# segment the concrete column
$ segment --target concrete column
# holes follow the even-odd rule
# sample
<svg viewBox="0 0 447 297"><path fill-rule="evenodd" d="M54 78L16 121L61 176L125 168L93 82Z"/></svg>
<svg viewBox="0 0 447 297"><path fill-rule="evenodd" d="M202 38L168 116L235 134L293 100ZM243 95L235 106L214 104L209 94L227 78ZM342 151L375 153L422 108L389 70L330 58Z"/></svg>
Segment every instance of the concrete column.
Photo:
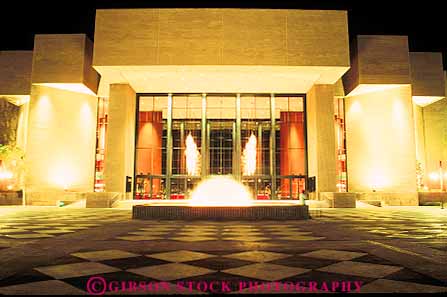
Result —
<svg viewBox="0 0 447 297"><path fill-rule="evenodd" d="M276 191L277 193L276 172L276 120L275 109L276 111L275 104L275 98L273 94L271 94L270 99L270 117L271 121L270 142L270 173L272 180L271 194L271 198L272 200L277 198Z"/></svg>
<svg viewBox="0 0 447 297"><path fill-rule="evenodd" d="M207 144L208 142L207 131L206 110L207 103L206 100L206 94L202 94L202 98L201 119L201 174L202 178L206 176L207 176L208 160L208 148Z"/></svg>
<svg viewBox="0 0 447 297"><path fill-rule="evenodd" d="M409 196L412 200L404 201L403 193L416 193L416 155L415 134L413 114L413 107L410 84L402 86L345 98L345 105L347 153L348 188L350 192L384 192L401 193L399 198L401 205L417 204L417 195Z"/></svg>
<svg viewBox="0 0 447 297"><path fill-rule="evenodd" d="M416 158L416 161L419 162L423 173L426 173L425 149L425 141L424 122L423 107L417 105L413 102L413 112L415 131ZM424 175L422 182L426 186L428 181L427 174Z"/></svg>
<svg viewBox="0 0 447 297"><path fill-rule="evenodd" d="M97 101L96 97L80 93L43 86L33 85L30 100L25 163L27 167L26 183L27 199L30 204L55 205L56 201L64 198L51 195L51 192L62 192L66 190L72 192L92 192L94 188L95 140Z"/></svg>
<svg viewBox="0 0 447 297"><path fill-rule="evenodd" d="M241 171L242 153L241 132L241 101L240 94L237 94L236 101L236 114L235 145L235 158L233 164L233 171L235 176L237 180L241 180L242 173Z"/></svg>
<svg viewBox="0 0 447 297"><path fill-rule="evenodd" d="M135 136L135 126L136 94L129 84L110 84L109 110L106 143L105 168L104 173L107 192L116 192L125 193L125 188L126 176L134 176L134 158Z"/></svg>
<svg viewBox="0 0 447 297"><path fill-rule="evenodd" d="M426 184L432 189L440 189L440 184L439 180L433 180L429 178L430 173L439 173L439 161L442 160L443 172L447 172L447 98L443 99L422 108L423 109L425 156L425 178ZM444 184L444 190L446 187L445 182Z"/></svg>
<svg viewBox="0 0 447 297"><path fill-rule="evenodd" d="M316 189L317 193L322 192L335 192L337 182L336 159L336 146L334 120L334 85L315 85L309 91L306 98L307 118L308 165L308 176L316 176Z"/></svg>
<svg viewBox="0 0 447 297"><path fill-rule="evenodd" d="M173 151L172 128L173 106L173 101L172 94L168 94L167 113L167 134L166 157L166 182L165 186L166 192L166 199L171 199L171 183L172 171Z"/></svg>

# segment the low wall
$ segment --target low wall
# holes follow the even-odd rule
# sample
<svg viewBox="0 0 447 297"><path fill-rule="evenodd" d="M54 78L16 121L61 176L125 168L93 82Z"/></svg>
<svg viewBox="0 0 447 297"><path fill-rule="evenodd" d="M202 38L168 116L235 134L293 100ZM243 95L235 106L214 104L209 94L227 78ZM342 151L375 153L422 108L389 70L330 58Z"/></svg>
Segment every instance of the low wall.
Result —
<svg viewBox="0 0 447 297"><path fill-rule="evenodd" d="M132 219L155 220L191 220L198 219L231 220L300 220L309 219L309 208L305 205L271 205L267 206L255 205L244 207L209 206L161 205L134 205L132 212Z"/></svg>
<svg viewBox="0 0 447 297"><path fill-rule="evenodd" d="M423 205L428 204L438 203L442 202L447 203L447 192L419 192L418 195L419 201L419 205Z"/></svg>
<svg viewBox="0 0 447 297"><path fill-rule="evenodd" d="M381 201L382 206L419 206L418 192L356 192L356 199L362 201Z"/></svg>
<svg viewBox="0 0 447 297"><path fill-rule="evenodd" d="M328 201L331 208L355 208L356 206L356 193L333 192L332 192L320 192L319 199L319 200Z"/></svg>
<svg viewBox="0 0 447 297"><path fill-rule="evenodd" d="M22 191L13 191L15 192L9 191L5 191L7 192L0 192L0 205L22 205L23 203L22 197L23 197Z"/></svg>
<svg viewBox="0 0 447 297"><path fill-rule="evenodd" d="M80 201L86 199L86 193L78 192L67 192L62 191L58 192L25 192L25 205L42 206L57 206L59 201L63 201L67 204Z"/></svg>
<svg viewBox="0 0 447 297"><path fill-rule="evenodd" d="M87 208L108 208L112 207L113 203L118 200L123 198L121 193L107 192L95 193L97 192L69 192L62 191L58 192L26 192L25 199L26 205L43 206L57 206L60 201L62 201L67 205L77 202L84 201Z"/></svg>
<svg viewBox="0 0 447 297"><path fill-rule="evenodd" d="M111 208L115 202L120 200L125 199L126 196L121 193L113 192L99 192L95 193L91 193L87 196L86 205L87 208Z"/></svg>
<svg viewBox="0 0 447 297"><path fill-rule="evenodd" d="M369 201L380 202L381 206L418 206L421 195L416 192L349 192L345 193L331 192L320 192L317 200L329 202L330 207L337 208L355 208L355 201ZM423 195L427 200L429 199L440 202L439 194L441 193L426 193L430 195ZM445 200L447 203L447 196L445 196Z"/></svg>

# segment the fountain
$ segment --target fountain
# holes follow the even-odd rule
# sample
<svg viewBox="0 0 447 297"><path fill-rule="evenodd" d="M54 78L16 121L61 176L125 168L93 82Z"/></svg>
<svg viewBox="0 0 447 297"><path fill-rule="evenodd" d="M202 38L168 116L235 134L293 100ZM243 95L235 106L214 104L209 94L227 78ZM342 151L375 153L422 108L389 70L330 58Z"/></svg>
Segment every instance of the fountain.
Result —
<svg viewBox="0 0 447 297"><path fill-rule="evenodd" d="M200 174L199 170L200 166L199 159L200 161L200 154L197 148L197 145L194 140L193 136L189 133L186 139L186 151L185 149L186 164L187 174L191 176L199 175Z"/></svg>
<svg viewBox="0 0 447 297"><path fill-rule="evenodd" d="M254 174L256 170L256 160L257 154L256 150L257 146L257 141L256 136L252 133L248 141L245 146L242 157L242 162L244 175L249 176Z"/></svg>
<svg viewBox="0 0 447 297"><path fill-rule="evenodd" d="M277 220L284 220L309 219L308 205L301 205L300 201L268 200L256 200L252 199L252 195L246 187L241 183L237 181L230 176L211 176L200 183L191 194L191 198L183 201L174 200L158 201L153 201L143 205L137 205L133 206L133 219L156 219L175 220L206 219L217 220L221 219L252 220L270 219Z"/></svg>
<svg viewBox="0 0 447 297"><path fill-rule="evenodd" d="M164 219L169 220L184 219L251 219L309 219L308 206L302 205L297 201L266 200L260 201L253 199L253 195L248 188L231 176L219 175L209 177L200 182L190 195L190 199L181 201L177 200L165 200L151 201L146 204L133 206L133 219ZM200 153L193 137L189 132L185 142L186 171L189 176L200 176ZM252 133L245 146L242 158L243 174L249 176L255 174L256 168L256 153L257 141L256 136Z"/></svg>

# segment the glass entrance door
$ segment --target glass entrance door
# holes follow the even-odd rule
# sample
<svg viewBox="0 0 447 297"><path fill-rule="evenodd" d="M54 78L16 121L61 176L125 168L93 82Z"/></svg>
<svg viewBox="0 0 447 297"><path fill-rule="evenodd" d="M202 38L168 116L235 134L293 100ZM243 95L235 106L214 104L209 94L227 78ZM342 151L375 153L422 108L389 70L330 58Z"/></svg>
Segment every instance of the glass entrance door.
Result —
<svg viewBox="0 0 447 297"><path fill-rule="evenodd" d="M207 171L205 175L228 175L235 174L235 164L236 126L236 95L210 95L206 97L207 149Z"/></svg>
<svg viewBox="0 0 447 297"><path fill-rule="evenodd" d="M208 122L209 152L209 175L224 175L233 174L235 127L235 122L232 120L211 120Z"/></svg>
<svg viewBox="0 0 447 297"><path fill-rule="evenodd" d="M301 191L305 190L306 158L305 117L305 100L303 96L259 94L147 94L138 96L138 105L136 126L135 199L186 199L193 188L203 179L210 175L230 175L248 186L256 199L297 199Z"/></svg>

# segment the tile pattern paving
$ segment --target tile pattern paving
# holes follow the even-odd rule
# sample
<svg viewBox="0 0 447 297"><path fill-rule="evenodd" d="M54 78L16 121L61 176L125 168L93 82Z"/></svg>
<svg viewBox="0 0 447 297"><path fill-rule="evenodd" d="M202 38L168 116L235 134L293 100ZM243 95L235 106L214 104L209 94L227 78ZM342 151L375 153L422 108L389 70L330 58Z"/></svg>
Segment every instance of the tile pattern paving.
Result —
<svg viewBox="0 0 447 297"><path fill-rule="evenodd" d="M317 220L326 223L337 223L340 227L353 229L359 231L366 232L381 239L397 239L424 244L432 248L447 252L447 213L436 208L424 207L425 209L385 209L376 209L372 210L366 209L343 209L345 210L335 209L325 210L321 216L314 218Z"/></svg>
<svg viewBox="0 0 447 297"><path fill-rule="evenodd" d="M167 240L181 242L198 242L215 241L219 240L224 241L254 242L277 241L312 241L325 239L325 237L313 236L312 232L301 230L299 226L295 223L292 224L282 223L281 230L275 225L270 225L258 226L237 224L229 226L224 224L204 225L205 224L193 225L187 224L155 226L152 228L141 228L116 237L116 239L128 241L138 241Z"/></svg>
<svg viewBox="0 0 447 297"><path fill-rule="evenodd" d="M345 248L342 243L335 248L319 248L320 243L338 240L331 237L329 232L317 231L305 222L172 222L151 221L144 225L139 224L108 239L114 246L108 249L106 239L102 248L83 249L42 265L34 266L25 271L18 271L11 276L0 279L0 294L12 294L40 292L48 293L51 286L56 293L79 294L86 293L86 285L91 276L103 277L106 281L165 282L175 287L177 282L227 281L231 292L254 293L247 289L241 290L241 284L278 282L283 283L312 282L321 291L325 283L332 282L362 282L361 292L447 292L447 280L440 280L371 254L366 250ZM371 236L390 239L387 235L403 234L408 242L430 243L442 237L446 229L446 220L444 216L428 215L402 211L328 210L313 221L319 224L335 225ZM40 234L59 236L57 232L50 234L49 230L74 230L71 234L113 223L131 224L129 212L73 210L69 212L35 213L28 216L0 217L0 224L7 226L2 230L15 229L22 231L15 233L0 232L1 236L12 234ZM277 243L286 249L264 248L259 246L265 243ZM158 250L151 247L155 243L164 244L164 248ZM218 242L223 248L216 250L208 248ZM28 224L45 228L28 228ZM342 291L347 288L337 287L335 291ZM424 238L418 238L417 234L424 234Z"/></svg>
<svg viewBox="0 0 447 297"><path fill-rule="evenodd" d="M131 215L127 212L118 212L111 210L96 211L91 209L57 209L45 209L41 211L36 211L22 212L5 217L0 216L0 238L9 239L27 239L48 238L63 235L96 227L111 223L122 222L130 219Z"/></svg>
<svg viewBox="0 0 447 297"><path fill-rule="evenodd" d="M417 273L397 265L391 265L384 259L382 264L363 262L362 259L368 254L341 250L317 250L313 252L299 253L276 253L259 250L224 254L218 253L183 250L160 253L148 252L144 256L117 250L104 250L95 252L75 253L70 256L78 256L81 262L75 263L52 265L33 268L31 272L23 274L21 281L17 276L13 279L6 279L1 281L0 293L10 293L15 287L19 293L27 289L27 284L34 289L40 285L45 286L51 281L58 280L58 287L66 287L68 292L76 289L85 291L89 276L100 276L111 281L123 280L153 282L165 281L174 284L178 282L198 281L227 280L233 292L239 291L241 282L264 283L275 281L282 283L292 282L313 281L317 283L317 287L328 281L362 282L362 290L368 292L380 290L380 284L384 284L388 291L398 292L405 291L405 286L411 284L411 288L425 288L431 292L447 292L447 283ZM59 282L65 282L64 286ZM341 287L336 291L342 291Z"/></svg>

